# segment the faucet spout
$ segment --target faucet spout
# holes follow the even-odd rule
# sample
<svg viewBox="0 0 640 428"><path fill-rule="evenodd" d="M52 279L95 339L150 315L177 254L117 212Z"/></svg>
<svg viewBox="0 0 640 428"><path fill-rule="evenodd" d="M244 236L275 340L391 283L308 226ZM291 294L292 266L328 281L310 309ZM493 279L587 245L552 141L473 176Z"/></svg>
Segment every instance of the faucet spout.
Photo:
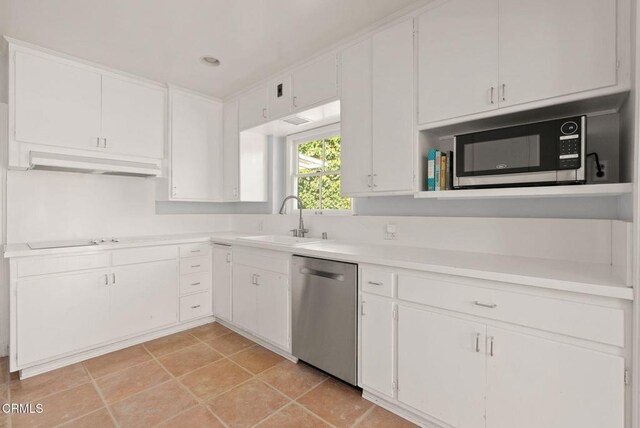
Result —
<svg viewBox="0 0 640 428"><path fill-rule="evenodd" d="M295 199L298 203L299 213L299 224L298 229L292 229L291 231L294 236L304 237L309 231L308 229L305 229L304 225L302 212L304 208L303 204L299 197L294 195L290 195L285 197L281 205L279 212L281 215L285 213L285 206L287 201L291 199Z"/></svg>

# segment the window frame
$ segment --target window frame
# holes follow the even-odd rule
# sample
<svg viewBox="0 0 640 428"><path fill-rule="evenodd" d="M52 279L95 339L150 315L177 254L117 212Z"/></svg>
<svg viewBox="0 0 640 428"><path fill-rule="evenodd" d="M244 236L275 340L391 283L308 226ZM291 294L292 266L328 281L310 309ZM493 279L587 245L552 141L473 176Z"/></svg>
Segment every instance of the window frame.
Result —
<svg viewBox="0 0 640 428"><path fill-rule="evenodd" d="M286 187L289 194L297 196L298 161L298 145L335 136L340 134L340 123L334 123L306 131L286 136L287 156ZM348 198L351 199L350 209L303 209L303 214L326 215L354 215L354 198ZM322 172L304 174L302 175L311 177L315 176L332 175L331 172L320 171ZM291 213L298 213L299 209L297 202L291 206L293 206ZM340 170L335 172L342 175L342 165L340 165Z"/></svg>

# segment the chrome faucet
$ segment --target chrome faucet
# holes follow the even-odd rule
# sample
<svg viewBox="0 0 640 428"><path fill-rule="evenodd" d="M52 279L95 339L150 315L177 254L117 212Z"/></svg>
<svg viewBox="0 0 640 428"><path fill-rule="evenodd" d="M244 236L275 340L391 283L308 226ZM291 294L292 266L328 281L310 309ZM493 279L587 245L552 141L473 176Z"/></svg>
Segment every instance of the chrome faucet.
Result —
<svg viewBox="0 0 640 428"><path fill-rule="evenodd" d="M304 228L303 218L302 214L302 210L304 209L302 202L299 197L293 195L285 197L279 210L279 214L284 214L285 206L286 202L291 199L295 199L298 203L299 213L299 227L296 229L292 229L291 231L295 237L303 237L310 231Z"/></svg>

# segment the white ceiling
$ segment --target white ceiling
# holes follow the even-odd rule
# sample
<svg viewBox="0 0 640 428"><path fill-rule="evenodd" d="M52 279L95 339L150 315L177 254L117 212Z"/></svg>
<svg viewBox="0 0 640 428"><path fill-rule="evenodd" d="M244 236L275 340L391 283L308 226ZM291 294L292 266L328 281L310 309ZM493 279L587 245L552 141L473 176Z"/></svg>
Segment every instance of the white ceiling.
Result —
<svg viewBox="0 0 640 428"><path fill-rule="evenodd" d="M426 3L420 0L0 0L0 33L19 39L162 82L171 83L222 98L357 33L398 10ZM217 68L200 64L199 57L209 54L220 59L223 64Z"/></svg>

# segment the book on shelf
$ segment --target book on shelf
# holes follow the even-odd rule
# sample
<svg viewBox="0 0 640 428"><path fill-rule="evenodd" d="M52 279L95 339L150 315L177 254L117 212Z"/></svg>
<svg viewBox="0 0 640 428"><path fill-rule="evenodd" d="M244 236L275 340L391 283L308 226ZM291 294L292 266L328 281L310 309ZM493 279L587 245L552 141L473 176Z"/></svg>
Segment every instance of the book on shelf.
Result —
<svg viewBox="0 0 640 428"><path fill-rule="evenodd" d="M430 149L427 156L427 191L435 191L435 163L436 149Z"/></svg>
<svg viewBox="0 0 640 428"><path fill-rule="evenodd" d="M448 151L444 152L434 149L430 149L427 155L427 191L438 191L451 190L453 179L452 173L453 151Z"/></svg>

